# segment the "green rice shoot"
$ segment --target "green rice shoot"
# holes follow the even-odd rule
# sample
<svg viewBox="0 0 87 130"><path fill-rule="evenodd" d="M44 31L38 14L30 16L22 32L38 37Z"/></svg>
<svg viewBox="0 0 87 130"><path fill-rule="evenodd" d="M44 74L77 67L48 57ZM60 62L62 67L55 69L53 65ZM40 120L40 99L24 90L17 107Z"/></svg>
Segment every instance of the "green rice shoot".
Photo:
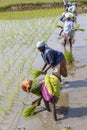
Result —
<svg viewBox="0 0 87 130"><path fill-rule="evenodd" d="M64 54L65 56L66 61L69 62L73 62L74 60L74 58L71 52L67 50L66 50Z"/></svg>
<svg viewBox="0 0 87 130"><path fill-rule="evenodd" d="M85 31L85 29L80 27L80 25L79 23L76 27L75 25L75 29L79 30L80 31Z"/></svg>
<svg viewBox="0 0 87 130"><path fill-rule="evenodd" d="M28 107L24 109L23 113L22 113L24 117L26 117L34 115L35 110L37 106L36 102L35 104L33 104Z"/></svg>
<svg viewBox="0 0 87 130"><path fill-rule="evenodd" d="M41 74L45 74L40 70L33 70L32 72L32 76L35 78L39 77Z"/></svg>

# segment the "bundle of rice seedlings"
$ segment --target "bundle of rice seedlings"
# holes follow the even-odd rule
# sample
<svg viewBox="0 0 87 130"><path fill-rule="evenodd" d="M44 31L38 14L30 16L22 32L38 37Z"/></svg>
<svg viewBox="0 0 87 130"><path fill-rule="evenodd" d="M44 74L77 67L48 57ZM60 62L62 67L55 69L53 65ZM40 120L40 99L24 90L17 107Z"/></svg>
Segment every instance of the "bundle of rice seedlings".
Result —
<svg viewBox="0 0 87 130"><path fill-rule="evenodd" d="M74 28L80 31L86 31L82 28Z"/></svg>
<svg viewBox="0 0 87 130"><path fill-rule="evenodd" d="M33 77L36 78L40 76L41 74L45 74L40 70L33 70L32 73Z"/></svg>
<svg viewBox="0 0 87 130"><path fill-rule="evenodd" d="M29 107L24 109L23 113L22 113L24 117L26 117L34 115L35 110L37 106L37 103L30 105Z"/></svg>
<svg viewBox="0 0 87 130"><path fill-rule="evenodd" d="M79 30L80 31L86 31L82 28L80 28L80 24L79 23L76 27L75 25L75 29Z"/></svg>
<svg viewBox="0 0 87 130"><path fill-rule="evenodd" d="M64 27L58 24L56 24L56 28L62 28Z"/></svg>
<svg viewBox="0 0 87 130"><path fill-rule="evenodd" d="M74 27L80 28L80 24L78 24Z"/></svg>
<svg viewBox="0 0 87 130"><path fill-rule="evenodd" d="M66 50L64 54L66 61L71 62L75 61L74 60L73 56L71 52Z"/></svg>
<svg viewBox="0 0 87 130"><path fill-rule="evenodd" d="M61 130L71 130L71 127L65 127Z"/></svg>

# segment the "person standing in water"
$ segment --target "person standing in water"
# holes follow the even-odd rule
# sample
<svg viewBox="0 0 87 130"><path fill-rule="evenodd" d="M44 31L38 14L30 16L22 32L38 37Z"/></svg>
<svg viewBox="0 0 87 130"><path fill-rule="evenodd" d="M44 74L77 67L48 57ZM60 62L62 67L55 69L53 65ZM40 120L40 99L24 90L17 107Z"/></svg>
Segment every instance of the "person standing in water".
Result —
<svg viewBox="0 0 87 130"><path fill-rule="evenodd" d="M56 75L60 80L61 82L61 74L63 77L67 77L67 74L66 61L63 53L57 50L55 50L47 46L47 43L46 45L45 41L42 40L42 41L37 42L37 46L36 44L38 50L41 52L41 55L43 59L45 64L44 65L41 70L46 74L49 69L52 68L53 70L52 74Z"/></svg>
<svg viewBox="0 0 87 130"><path fill-rule="evenodd" d="M74 26L74 22L71 20L72 16L71 18L71 13L66 13L65 15L66 19L64 23L64 25L62 29L59 34L60 36L63 32L64 42L64 50L66 48L67 40L69 41L70 49L71 54L72 52L72 47L74 36L75 31Z"/></svg>

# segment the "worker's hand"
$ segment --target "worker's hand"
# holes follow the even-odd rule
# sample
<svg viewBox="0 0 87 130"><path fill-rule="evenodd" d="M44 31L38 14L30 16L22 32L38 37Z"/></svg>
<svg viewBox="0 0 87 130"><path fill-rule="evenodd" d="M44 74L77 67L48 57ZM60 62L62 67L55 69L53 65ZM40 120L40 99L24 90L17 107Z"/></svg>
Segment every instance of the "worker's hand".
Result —
<svg viewBox="0 0 87 130"><path fill-rule="evenodd" d="M47 72L47 70L43 70L43 74L46 74Z"/></svg>

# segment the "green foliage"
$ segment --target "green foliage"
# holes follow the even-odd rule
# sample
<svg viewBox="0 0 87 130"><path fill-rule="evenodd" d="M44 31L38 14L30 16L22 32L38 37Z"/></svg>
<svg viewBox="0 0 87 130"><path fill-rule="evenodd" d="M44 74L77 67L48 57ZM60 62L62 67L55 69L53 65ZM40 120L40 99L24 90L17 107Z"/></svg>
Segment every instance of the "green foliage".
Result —
<svg viewBox="0 0 87 130"><path fill-rule="evenodd" d="M4 7L13 5L22 4L28 4L33 3L31 4L36 4L39 5L37 4L48 3L56 3L54 2L59 3L63 3L63 1L61 0L0 0L0 7ZM79 2L87 2L86 0L79 0ZM69 0L69 2L73 2L73 0ZM78 0L74 0L77 2L78 2Z"/></svg>
<svg viewBox="0 0 87 130"><path fill-rule="evenodd" d="M56 24L56 28L63 28L63 26L58 24Z"/></svg>
<svg viewBox="0 0 87 130"><path fill-rule="evenodd" d="M7 96L7 100L10 104L12 107L13 104L13 100L11 96Z"/></svg>
<svg viewBox="0 0 87 130"><path fill-rule="evenodd" d="M36 18L45 17L53 17L51 16L56 17L62 13L63 9L62 8L58 9L60 8L53 8L51 9L39 9L24 11L14 11L4 12L0 12L0 19L6 20L10 20L15 19L13 20L18 19L25 19L23 20L28 19Z"/></svg>
<svg viewBox="0 0 87 130"><path fill-rule="evenodd" d="M29 107L24 109L23 113L22 113L24 117L26 117L34 115L35 110L37 106L37 104L33 104L29 106Z"/></svg>
<svg viewBox="0 0 87 130"><path fill-rule="evenodd" d="M43 17L43 15L40 18L39 15L39 10L35 12L34 10L35 16L38 11L38 18L27 19L19 20L0 20L0 73L0 85L1 83L0 91L3 92L3 97L0 97L0 105L3 101L2 108L5 108L5 102L9 109L6 109L6 113L7 111L12 109L15 98L18 93L19 89L19 83L26 77L32 76L31 75L32 65L35 60L37 56L36 46L35 44L36 42L44 37L44 40L47 41L47 40L55 28L54 29L56 17L55 13L57 14L56 10L53 9L51 10L48 10L49 14L48 12L49 16L53 10L53 15L52 17L48 16L49 17ZM32 92L37 95L40 96L40 89L41 85L40 84L33 82L36 84L34 85L33 83L31 91ZM3 16L4 14L6 18L8 13L10 14L10 12L5 12L7 13L2 12ZM0 109L0 114L3 110L4 113L4 109ZM17 14L16 14L17 12L13 13L12 14L16 16ZM42 15L43 13L44 15L44 11L42 9ZM32 10L30 14L32 14L33 11ZM47 14L47 10L45 10L46 12ZM18 14L19 16L20 14L20 13ZM22 13L21 11L21 13L23 15Z"/></svg>
<svg viewBox="0 0 87 130"><path fill-rule="evenodd" d="M42 95L40 93L41 87L41 83L39 81L35 80L34 80L31 86L30 92L31 92L36 95L38 96Z"/></svg>
<svg viewBox="0 0 87 130"><path fill-rule="evenodd" d="M1 0L0 1L0 7L4 7L5 8L9 6L20 4L22 5L25 4L37 4L35 5L46 3L55 3L53 2L59 3L63 1L61 0L44 0L46 1L42 0L3 0L5 1Z"/></svg>
<svg viewBox="0 0 87 130"><path fill-rule="evenodd" d="M81 28L79 23L76 27L75 25L75 29L81 31L85 31L85 29Z"/></svg>
<svg viewBox="0 0 87 130"><path fill-rule="evenodd" d="M45 84L49 93L49 94L57 96L59 99L60 93L60 82L58 78L56 76L52 75L48 76L50 75L46 75L45 78Z"/></svg>
<svg viewBox="0 0 87 130"><path fill-rule="evenodd" d="M72 53L70 51L66 50L64 54L65 56L66 61L71 62L75 61L74 60Z"/></svg>
<svg viewBox="0 0 87 130"><path fill-rule="evenodd" d="M33 70L32 72L32 76L35 78L39 77L40 75L44 74L43 71L39 70Z"/></svg>
<svg viewBox="0 0 87 130"><path fill-rule="evenodd" d="M0 111L3 111L1 112L6 113L5 109L1 106L0 107Z"/></svg>

